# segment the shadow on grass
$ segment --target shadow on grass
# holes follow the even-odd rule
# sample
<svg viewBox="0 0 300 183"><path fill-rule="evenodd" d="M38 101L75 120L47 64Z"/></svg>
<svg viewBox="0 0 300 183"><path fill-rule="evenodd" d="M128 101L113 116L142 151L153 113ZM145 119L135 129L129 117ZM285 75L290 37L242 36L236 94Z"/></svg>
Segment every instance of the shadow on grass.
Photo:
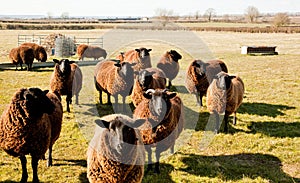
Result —
<svg viewBox="0 0 300 183"><path fill-rule="evenodd" d="M267 122L253 122L247 127L251 130L250 133L262 133L271 137L278 137L282 138L287 137L293 138L296 137L300 137L300 122L293 122L289 123L285 122L276 122L271 121Z"/></svg>
<svg viewBox="0 0 300 183"><path fill-rule="evenodd" d="M250 103L246 102L242 104L238 110L238 113L246 114L263 116L274 117L281 116L285 114L281 111L295 109L295 107L293 107L285 105L279 105L263 103Z"/></svg>
<svg viewBox="0 0 300 183"><path fill-rule="evenodd" d="M261 177L268 180L272 182L299 182L300 179L294 178L282 171L282 164L280 160L276 157L271 155L263 154L258 154L243 153L241 154L230 155L214 156L203 156L192 154L184 155L182 156L186 156L181 160L188 167L184 168L180 168L179 170L198 176L214 178L217 177L225 181L237 181L241 180L246 177L253 179Z"/></svg>
<svg viewBox="0 0 300 183"><path fill-rule="evenodd" d="M79 179L80 183L89 183L88 179L87 178L87 173L85 172L83 173L81 173L79 177Z"/></svg>
<svg viewBox="0 0 300 183"><path fill-rule="evenodd" d="M54 161L53 166L66 166L64 165L71 166L76 166L87 167L87 161L85 160L79 160L63 159L55 159L54 158L53 163ZM65 163L59 163L61 162L67 162Z"/></svg>

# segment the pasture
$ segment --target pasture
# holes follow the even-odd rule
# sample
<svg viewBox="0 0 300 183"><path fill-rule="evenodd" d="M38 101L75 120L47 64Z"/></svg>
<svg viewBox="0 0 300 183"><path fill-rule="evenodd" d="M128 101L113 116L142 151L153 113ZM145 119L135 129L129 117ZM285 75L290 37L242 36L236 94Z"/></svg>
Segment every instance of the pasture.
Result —
<svg viewBox="0 0 300 183"><path fill-rule="evenodd" d="M300 64L300 34L264 34L213 32L196 32L195 35L199 37L206 45L213 57L223 60L227 65L230 73L239 75L244 81L246 90L244 100L237 114L237 126L230 125L228 134L221 132L207 141L203 140L205 135L205 129L209 115L207 111L204 97L204 108L199 108L196 104L194 96L188 94L184 86L185 69L194 58L188 52L197 52L199 48L195 47L193 51L182 49L180 44L174 45L163 42L152 41L128 43L125 48L120 48L112 53L113 58L120 51L143 46L151 49L152 63L153 67L158 59L166 50L176 49L183 55L183 59L179 61L181 69L179 76L173 82L176 90L185 103L186 128L179 139L175 154L165 156L161 162L161 174L157 175L151 173L144 176L143 182L271 182L300 182ZM82 124L78 123L78 114L74 113L68 114L65 110L65 97L63 97L64 114L62 131L60 137L54 146L53 153L53 167L47 168L45 159L39 162L38 174L41 182L87 182L86 175L86 153L92 129L88 129L89 134L82 130ZM32 72L8 70L0 70L0 113L2 113L17 88L24 87L39 87L47 90L53 68L36 68ZM0 182L18 182L21 177L21 165L19 159L8 155L0 149ZM11 48L17 45L17 34L47 34L59 31L20 31L2 30L0 34L0 62L8 62L7 54ZM240 47L244 45L260 45L277 46L278 55L272 56L249 56L240 54ZM83 37L103 36L109 30L87 30L77 31L65 30L58 33ZM113 112L111 106L97 104L97 95L94 86L86 89L92 93L94 100L89 103L88 108L97 107L100 116ZM93 86L89 81L93 80L92 75L94 66L82 66L86 87ZM30 158L28 158L29 182L33 174L30 165ZM192 45L194 40L186 40L182 40ZM114 40L108 44L118 44L119 40ZM81 95L83 99L87 93L82 91ZM153 33L160 34L159 30ZM71 111L78 107L73 106ZM130 102L129 96L126 103ZM140 34L146 33L140 30ZM104 39L104 49L106 44ZM125 36L123 41L127 41Z"/></svg>

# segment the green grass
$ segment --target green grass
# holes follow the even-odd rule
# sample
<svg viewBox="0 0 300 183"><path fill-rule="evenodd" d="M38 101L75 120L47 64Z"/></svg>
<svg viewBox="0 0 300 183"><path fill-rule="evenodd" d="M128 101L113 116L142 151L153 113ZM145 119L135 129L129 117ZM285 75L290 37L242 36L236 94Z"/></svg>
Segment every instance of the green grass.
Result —
<svg viewBox="0 0 300 183"><path fill-rule="evenodd" d="M143 178L143 182L231 182L300 182L300 100L299 45L295 42L300 39L300 34L260 34L202 32L197 34L208 46L216 58L220 58L226 62L230 73L238 74L244 81L246 90L244 101L237 114L238 121L236 126L230 125L228 135L222 132L215 136L210 143L203 142L206 124L209 117L206 107L200 108L196 106L194 96L189 95L183 87L185 69L192 58L178 48L179 52L183 54L183 58L180 62L182 73L174 80L175 88L185 104L186 128L178 142L175 155L165 156L161 162L161 175L150 173ZM87 138L79 126L73 113L69 114L65 111L61 136L54 146L53 156L54 160L54 166L47 169L45 159L39 162L39 177L42 182L87 182L86 175L86 152L88 145ZM22 71L0 71L0 112L2 112L11 99L13 92L18 88L36 86L47 90L52 68L36 70L32 72ZM19 181L21 176L21 166L19 160L8 155L0 150L0 182ZM274 44L278 46L279 56L247 56L239 54L241 44ZM152 55L155 59L165 50L170 49L171 45L154 42L146 42L145 46L153 49ZM100 115L111 113L111 107L106 105L98 105ZM92 66L82 68L85 74L92 71ZM28 161L29 181L31 181L32 172ZM139 45L135 43L123 50ZM86 110L87 115L92 111Z"/></svg>

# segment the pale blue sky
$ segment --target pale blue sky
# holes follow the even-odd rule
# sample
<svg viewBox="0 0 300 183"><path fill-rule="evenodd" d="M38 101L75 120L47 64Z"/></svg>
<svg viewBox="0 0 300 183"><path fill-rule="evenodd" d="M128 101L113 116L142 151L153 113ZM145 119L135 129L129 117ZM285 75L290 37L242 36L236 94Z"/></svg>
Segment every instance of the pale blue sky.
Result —
<svg viewBox="0 0 300 183"><path fill-rule="evenodd" d="M66 11L71 16L147 16L154 16L156 8L163 8L174 11L178 15L184 15L195 14L196 10L202 14L209 8L214 8L217 14L243 14L248 6L254 6L258 8L259 12L264 13L289 12L300 12L300 0L222 0L166 0L110 0L5 0L5 2L1 3L0 10L0 15L44 15L46 16L49 11L54 16L59 16Z"/></svg>

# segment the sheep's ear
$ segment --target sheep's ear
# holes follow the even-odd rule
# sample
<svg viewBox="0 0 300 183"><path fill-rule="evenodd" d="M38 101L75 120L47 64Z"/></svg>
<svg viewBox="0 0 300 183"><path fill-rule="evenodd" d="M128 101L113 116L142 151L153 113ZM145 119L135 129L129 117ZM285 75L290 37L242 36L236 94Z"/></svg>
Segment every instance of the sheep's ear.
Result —
<svg viewBox="0 0 300 183"><path fill-rule="evenodd" d="M59 60L55 59L53 59L53 62L58 63L59 63Z"/></svg>
<svg viewBox="0 0 300 183"><path fill-rule="evenodd" d="M42 92L46 95L49 91L50 90L45 90Z"/></svg>
<svg viewBox="0 0 300 183"><path fill-rule="evenodd" d="M136 52L140 53L140 49L135 49Z"/></svg>
<svg viewBox="0 0 300 183"><path fill-rule="evenodd" d="M146 50L149 52L153 50L151 49Z"/></svg>
<svg viewBox="0 0 300 183"><path fill-rule="evenodd" d="M168 95L169 100L170 99L174 98L177 94L178 93L173 92L169 94Z"/></svg>
<svg viewBox="0 0 300 183"><path fill-rule="evenodd" d="M106 128L109 129L110 124L111 123L104 120L97 119L96 121L95 119L95 122L98 126L102 128Z"/></svg>
<svg viewBox="0 0 300 183"><path fill-rule="evenodd" d="M229 77L230 81L231 80L237 77L233 75L232 75L230 76Z"/></svg>
<svg viewBox="0 0 300 183"><path fill-rule="evenodd" d="M122 64L118 63L113 64L117 67L121 67L121 65Z"/></svg>
<svg viewBox="0 0 300 183"><path fill-rule="evenodd" d="M147 99L151 99L152 98L152 94L150 93L143 93L143 96Z"/></svg>
<svg viewBox="0 0 300 183"><path fill-rule="evenodd" d="M145 123L146 120L144 119L138 119L130 126L133 128L137 128Z"/></svg>
<svg viewBox="0 0 300 183"><path fill-rule="evenodd" d="M132 67L136 65L138 63L131 63L130 66Z"/></svg>
<svg viewBox="0 0 300 183"><path fill-rule="evenodd" d="M75 61L69 61L69 64L71 64L75 63Z"/></svg>

